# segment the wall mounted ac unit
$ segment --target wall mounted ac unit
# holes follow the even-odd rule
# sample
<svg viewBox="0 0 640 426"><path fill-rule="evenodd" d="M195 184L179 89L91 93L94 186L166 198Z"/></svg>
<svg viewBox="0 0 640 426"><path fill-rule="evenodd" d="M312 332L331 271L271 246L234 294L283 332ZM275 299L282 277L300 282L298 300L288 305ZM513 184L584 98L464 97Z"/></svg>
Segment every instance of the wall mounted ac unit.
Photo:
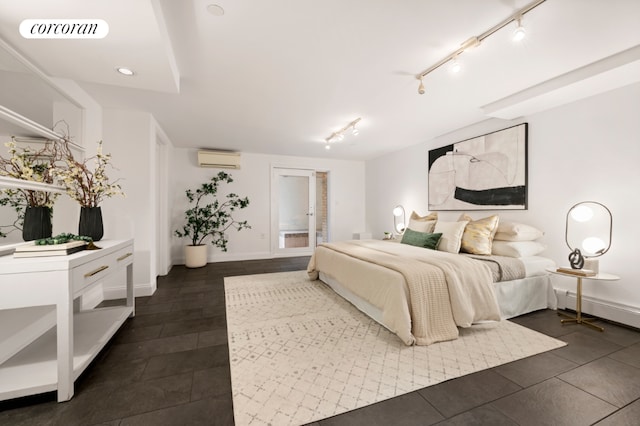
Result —
<svg viewBox="0 0 640 426"><path fill-rule="evenodd" d="M240 169L240 153L235 152L215 151L198 151L198 163L200 167L223 168L227 168Z"/></svg>

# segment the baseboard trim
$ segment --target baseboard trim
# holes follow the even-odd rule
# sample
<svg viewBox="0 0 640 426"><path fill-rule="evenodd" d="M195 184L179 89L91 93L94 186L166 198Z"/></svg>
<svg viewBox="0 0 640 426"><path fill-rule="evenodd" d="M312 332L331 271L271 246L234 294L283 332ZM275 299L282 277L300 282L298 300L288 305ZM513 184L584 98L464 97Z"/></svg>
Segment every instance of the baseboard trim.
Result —
<svg viewBox="0 0 640 426"><path fill-rule="evenodd" d="M640 329L640 308L582 295L582 309L583 313L591 315ZM576 309L576 293L570 291L559 289L554 289L558 302L558 309Z"/></svg>
<svg viewBox="0 0 640 426"><path fill-rule="evenodd" d="M208 256L207 263L214 263L234 261L255 260L271 259L285 257L292 257L309 256L313 253L283 253L273 254L270 252L256 252L252 253L240 253L236 254L230 253L217 253ZM171 266L180 265L185 265L185 260L183 255L174 260Z"/></svg>

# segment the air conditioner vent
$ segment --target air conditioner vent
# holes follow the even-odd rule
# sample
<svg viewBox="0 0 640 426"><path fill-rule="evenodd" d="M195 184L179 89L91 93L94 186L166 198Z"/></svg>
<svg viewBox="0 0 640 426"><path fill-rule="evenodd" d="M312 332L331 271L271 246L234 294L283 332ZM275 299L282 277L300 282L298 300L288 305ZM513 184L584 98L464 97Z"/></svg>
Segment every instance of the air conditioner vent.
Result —
<svg viewBox="0 0 640 426"><path fill-rule="evenodd" d="M240 153L236 152L216 151L198 151L198 163L200 167L221 168L225 168L240 169Z"/></svg>

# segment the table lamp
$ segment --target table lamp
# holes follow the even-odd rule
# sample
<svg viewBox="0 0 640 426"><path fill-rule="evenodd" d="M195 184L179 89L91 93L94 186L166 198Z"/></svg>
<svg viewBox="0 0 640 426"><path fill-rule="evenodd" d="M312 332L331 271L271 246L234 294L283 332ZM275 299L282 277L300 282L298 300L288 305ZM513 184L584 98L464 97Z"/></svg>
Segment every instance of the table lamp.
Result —
<svg viewBox="0 0 640 426"><path fill-rule="evenodd" d="M406 226L406 215L405 210L402 205L398 205L393 209L394 223L394 228L396 232L400 235L404 233Z"/></svg>
<svg viewBox="0 0 640 426"><path fill-rule="evenodd" d="M575 269L587 269L592 270L597 274L599 270L598 257L607 252L611 246L612 228L612 216L610 210L602 204L594 201L585 201L574 205L569 210L566 217L565 239L568 246L572 251L569 256L570 266Z"/></svg>

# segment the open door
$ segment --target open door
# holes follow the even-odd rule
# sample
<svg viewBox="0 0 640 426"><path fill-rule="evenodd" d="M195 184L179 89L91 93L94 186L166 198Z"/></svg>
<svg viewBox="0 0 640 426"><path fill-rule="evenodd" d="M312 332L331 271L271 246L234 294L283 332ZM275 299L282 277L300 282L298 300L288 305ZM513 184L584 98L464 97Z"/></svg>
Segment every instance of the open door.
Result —
<svg viewBox="0 0 640 426"><path fill-rule="evenodd" d="M272 251L274 255L311 255L316 244L316 220L315 216L316 206L316 182L315 171L302 169L272 168L272 220L271 231Z"/></svg>

